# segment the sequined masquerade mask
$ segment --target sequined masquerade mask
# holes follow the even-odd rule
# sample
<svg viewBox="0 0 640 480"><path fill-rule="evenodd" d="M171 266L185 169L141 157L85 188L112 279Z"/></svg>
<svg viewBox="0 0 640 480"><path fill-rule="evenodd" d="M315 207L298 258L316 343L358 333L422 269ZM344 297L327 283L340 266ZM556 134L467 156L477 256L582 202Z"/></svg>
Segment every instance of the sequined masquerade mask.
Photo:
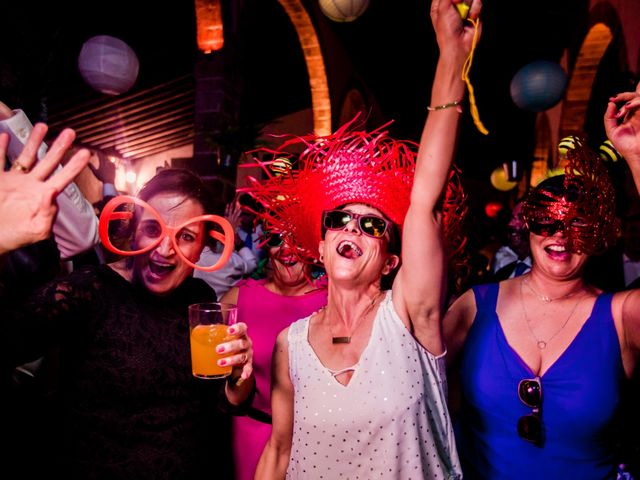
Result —
<svg viewBox="0 0 640 480"><path fill-rule="evenodd" d="M552 236L560 230L567 239L567 249L574 253L594 254L602 251L617 241L620 231L619 222L615 215L615 196L614 189L605 167L595 154L580 142L576 144L576 148L567 152L568 162L563 175L547 179L537 186L528 196L523 206L523 216L531 233L543 236Z"/></svg>

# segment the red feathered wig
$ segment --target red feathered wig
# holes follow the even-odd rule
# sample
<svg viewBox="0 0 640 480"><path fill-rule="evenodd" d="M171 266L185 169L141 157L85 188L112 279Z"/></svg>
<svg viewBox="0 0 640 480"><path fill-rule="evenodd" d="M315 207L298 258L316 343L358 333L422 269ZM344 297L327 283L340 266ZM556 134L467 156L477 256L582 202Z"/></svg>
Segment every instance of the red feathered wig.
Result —
<svg viewBox="0 0 640 480"><path fill-rule="evenodd" d="M303 256L318 261L318 248L322 233L322 212L352 203L364 203L379 210L396 225L400 234L409 205L418 146L415 142L394 140L384 129L388 124L370 132L360 131L357 117L328 136L288 137L276 150L260 149L270 160L260 160L254 157L254 163L242 167L260 167L267 177L264 181L248 176L248 185L238 190L252 195L265 209L257 214L274 230L281 232L289 244L297 246ZM445 215L444 230L448 239L449 253L459 254L465 243L460 230L461 218L466 210L464 194L456 175L455 181L450 181L443 207ZM282 169L283 165L294 165L294 168Z"/></svg>

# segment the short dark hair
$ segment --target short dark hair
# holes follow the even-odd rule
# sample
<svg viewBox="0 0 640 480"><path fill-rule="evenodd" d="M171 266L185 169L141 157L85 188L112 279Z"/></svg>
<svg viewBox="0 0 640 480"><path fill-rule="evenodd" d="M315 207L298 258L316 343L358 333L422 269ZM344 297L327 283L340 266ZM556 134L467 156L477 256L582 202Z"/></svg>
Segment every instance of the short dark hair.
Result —
<svg viewBox="0 0 640 480"><path fill-rule="evenodd" d="M147 202L152 198L161 194L172 193L184 196L185 198L193 200L201 204L205 214L216 214L216 207L217 203L214 195L212 189L208 187L201 177L191 170L184 168L165 168L158 171L156 175L149 180L140 190L137 197ZM207 245L213 247L216 241L207 235ZM219 227L209 227L219 230Z"/></svg>
<svg viewBox="0 0 640 480"><path fill-rule="evenodd" d="M215 213L216 202L212 191L196 173L184 168L166 168L161 170L144 185L138 193L138 197L147 202L156 195L168 193L177 193L194 200L202 205L205 213L210 214Z"/></svg>

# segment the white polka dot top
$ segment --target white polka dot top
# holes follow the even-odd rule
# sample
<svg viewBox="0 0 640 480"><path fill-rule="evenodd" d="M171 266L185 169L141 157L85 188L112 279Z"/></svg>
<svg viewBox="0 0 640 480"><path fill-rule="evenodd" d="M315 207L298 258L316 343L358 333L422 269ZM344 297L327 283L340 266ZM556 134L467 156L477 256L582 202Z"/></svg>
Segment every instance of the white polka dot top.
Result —
<svg viewBox="0 0 640 480"><path fill-rule="evenodd" d="M446 401L446 384L444 356L435 357L423 348L408 331L393 309L389 290L376 315L369 343L363 352L348 386L340 384L318 358L308 342L309 317L297 321L289 327L289 372L295 389L293 442L287 474L288 479L405 479L458 479L462 476Z"/></svg>

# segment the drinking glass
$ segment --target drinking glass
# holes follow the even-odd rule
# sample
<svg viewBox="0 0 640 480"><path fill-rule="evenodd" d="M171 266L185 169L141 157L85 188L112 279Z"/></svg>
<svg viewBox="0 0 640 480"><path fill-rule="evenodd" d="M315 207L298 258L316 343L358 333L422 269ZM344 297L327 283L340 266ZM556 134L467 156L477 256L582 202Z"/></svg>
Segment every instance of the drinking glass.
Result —
<svg viewBox="0 0 640 480"><path fill-rule="evenodd" d="M227 334L227 327L236 323L237 315L237 308L234 304L214 302L216 303L201 303L193 304L188 307L190 328L190 340L193 375L198 378L211 379L223 378L231 374L232 366L218 366L217 361L229 355L216 353L217 346L234 338Z"/></svg>

